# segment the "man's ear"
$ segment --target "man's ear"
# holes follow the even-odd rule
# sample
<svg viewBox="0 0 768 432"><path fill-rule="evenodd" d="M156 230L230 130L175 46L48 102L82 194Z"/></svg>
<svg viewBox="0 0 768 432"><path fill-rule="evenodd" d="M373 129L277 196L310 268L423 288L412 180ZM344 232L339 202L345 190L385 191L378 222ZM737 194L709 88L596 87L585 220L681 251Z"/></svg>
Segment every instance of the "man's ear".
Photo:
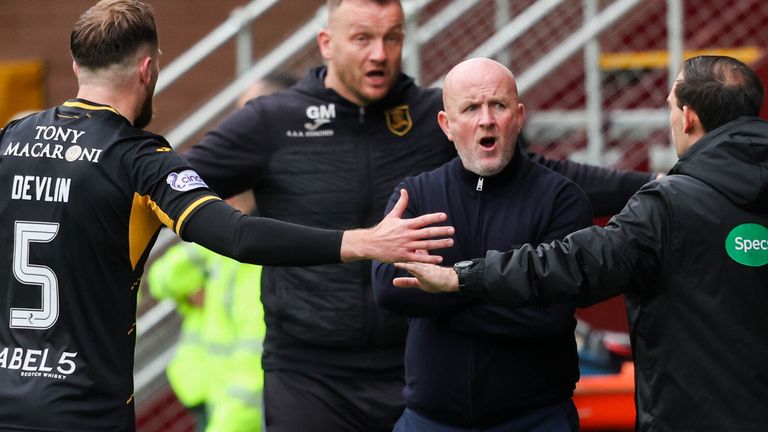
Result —
<svg viewBox="0 0 768 432"><path fill-rule="evenodd" d="M518 114L517 119L518 125L518 129L521 130L526 118L526 113L524 105L522 103L518 103L517 106Z"/></svg>
<svg viewBox="0 0 768 432"><path fill-rule="evenodd" d="M697 114L687 106L683 106L682 110L683 112L683 129L684 133L688 134L692 132L696 128L701 125Z"/></svg>
<svg viewBox="0 0 768 432"><path fill-rule="evenodd" d="M332 45L331 36L331 31L326 28L319 31L317 37L317 42L319 50L322 56L326 61L331 60L332 56L331 43Z"/></svg>
<svg viewBox="0 0 768 432"><path fill-rule="evenodd" d="M450 122L445 111L439 111L437 120L439 125L447 137L449 141L453 141L453 139L450 126Z"/></svg>
<svg viewBox="0 0 768 432"><path fill-rule="evenodd" d="M72 68L73 72L77 78L79 71L76 61L75 63L74 59L72 63Z"/></svg>
<svg viewBox="0 0 768 432"><path fill-rule="evenodd" d="M141 82L145 84L151 84L153 77L153 60L151 56L145 56L140 59L139 67L140 77Z"/></svg>

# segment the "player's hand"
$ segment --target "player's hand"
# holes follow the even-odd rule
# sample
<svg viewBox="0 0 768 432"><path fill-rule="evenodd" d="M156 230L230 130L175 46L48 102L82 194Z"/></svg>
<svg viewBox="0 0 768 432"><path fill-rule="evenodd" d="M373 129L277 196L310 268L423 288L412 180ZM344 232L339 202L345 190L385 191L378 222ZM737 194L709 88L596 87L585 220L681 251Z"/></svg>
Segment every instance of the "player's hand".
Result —
<svg viewBox="0 0 768 432"><path fill-rule="evenodd" d="M407 271L415 277L398 277L393 279L393 286L401 288L417 288L429 292L449 292L458 291L458 274L450 267L441 267L436 265L430 264L411 262L394 263L397 268L399 268Z"/></svg>
<svg viewBox="0 0 768 432"><path fill-rule="evenodd" d="M445 237L453 235L455 229L451 226L429 226L447 220L446 213L432 213L409 219L402 218L408 203L408 195L406 189L401 189L399 199L393 208L378 225L369 229L345 231L342 241L341 257L343 261L349 261L357 259L373 259L387 263L412 261L413 262L440 263L443 257L417 252L421 250L432 250L446 248L453 245L453 239Z"/></svg>

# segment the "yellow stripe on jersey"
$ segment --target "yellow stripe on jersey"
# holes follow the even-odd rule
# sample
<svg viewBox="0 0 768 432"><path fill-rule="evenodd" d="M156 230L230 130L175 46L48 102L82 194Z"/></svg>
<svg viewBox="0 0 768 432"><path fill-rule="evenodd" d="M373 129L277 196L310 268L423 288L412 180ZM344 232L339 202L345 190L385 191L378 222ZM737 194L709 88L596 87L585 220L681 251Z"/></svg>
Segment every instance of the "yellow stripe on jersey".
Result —
<svg viewBox="0 0 768 432"><path fill-rule="evenodd" d="M221 199L214 195L207 195L200 198L190 204L182 213L175 223L149 196L144 196L134 193L129 222L129 252L132 268L135 269L138 262L148 246L151 239L162 224L173 230L176 234L180 236L180 230L184 222L191 212L207 201Z"/></svg>
<svg viewBox="0 0 768 432"><path fill-rule="evenodd" d="M197 208L202 204L211 200L217 200L221 198L213 195L207 195L209 196L204 196L190 204L182 213L177 222L174 230L179 237L181 237L180 230L185 220L193 210Z"/></svg>
<svg viewBox="0 0 768 432"><path fill-rule="evenodd" d="M114 112L115 114L122 115L118 111L113 108L109 106L102 106L87 104L80 102L71 101L67 101L62 104L63 106L81 108L91 110L106 110Z"/></svg>
<svg viewBox="0 0 768 432"><path fill-rule="evenodd" d="M160 228L161 222L149 203L153 204L149 196L142 196L137 193L134 193L129 222L129 252L132 268L135 269L137 264L155 233Z"/></svg>

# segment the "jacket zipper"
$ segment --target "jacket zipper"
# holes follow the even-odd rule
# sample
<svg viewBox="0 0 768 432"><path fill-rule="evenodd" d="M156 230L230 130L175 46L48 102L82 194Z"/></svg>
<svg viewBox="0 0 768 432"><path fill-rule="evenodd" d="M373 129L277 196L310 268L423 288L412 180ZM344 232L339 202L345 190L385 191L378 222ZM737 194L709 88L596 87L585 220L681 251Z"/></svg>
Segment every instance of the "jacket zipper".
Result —
<svg viewBox="0 0 768 432"><path fill-rule="evenodd" d="M366 112L365 107L358 107L359 137L357 147L357 152L360 172L359 176L360 198L359 227L367 227L368 223L366 218L372 206L372 177L370 159L370 145L368 140L363 136L365 133L365 118ZM372 289L369 285L367 289L363 289L362 298L364 309L362 338L361 343L366 345L372 341L375 329L374 322L375 312L372 296ZM361 281L370 281L371 273L369 266L363 266L361 277Z"/></svg>
<svg viewBox="0 0 768 432"><path fill-rule="evenodd" d="M474 339L471 343L469 366L470 374L468 382L468 413L470 422L475 423L477 414L474 405L476 389L474 385L476 381L474 378L478 375L476 358L477 352ZM477 192L478 214L477 220L480 222L480 233L485 233L486 227L485 210L484 177L478 175L475 191ZM481 244L474 245L477 249L472 251L472 255L480 254L484 253L486 246L481 240ZM483 238L482 234L478 237Z"/></svg>

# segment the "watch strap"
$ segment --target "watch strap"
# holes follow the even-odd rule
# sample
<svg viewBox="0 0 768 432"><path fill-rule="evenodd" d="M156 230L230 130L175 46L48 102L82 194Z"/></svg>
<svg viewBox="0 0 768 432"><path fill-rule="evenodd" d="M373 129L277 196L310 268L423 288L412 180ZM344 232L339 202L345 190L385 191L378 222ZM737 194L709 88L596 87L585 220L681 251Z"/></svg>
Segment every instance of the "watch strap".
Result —
<svg viewBox="0 0 768 432"><path fill-rule="evenodd" d="M473 259L473 265L465 271L459 274L459 292L465 295L478 298L481 298L485 297L485 290L482 283L485 264L485 259Z"/></svg>

